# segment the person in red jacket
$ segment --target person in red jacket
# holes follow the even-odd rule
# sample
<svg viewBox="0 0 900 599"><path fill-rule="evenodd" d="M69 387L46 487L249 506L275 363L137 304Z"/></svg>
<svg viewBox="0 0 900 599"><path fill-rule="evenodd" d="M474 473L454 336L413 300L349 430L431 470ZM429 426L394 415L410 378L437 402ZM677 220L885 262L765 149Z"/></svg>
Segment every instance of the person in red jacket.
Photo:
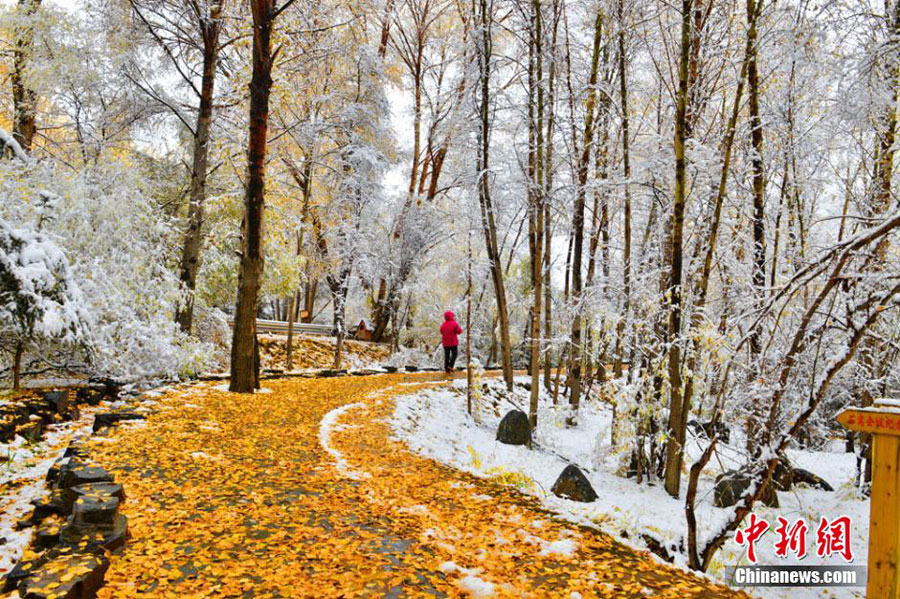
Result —
<svg viewBox="0 0 900 599"><path fill-rule="evenodd" d="M440 331L444 350L444 369L449 374L454 368L458 353L458 335L463 332L459 324L455 321L453 311L447 311L444 315L445 320L440 327Z"/></svg>

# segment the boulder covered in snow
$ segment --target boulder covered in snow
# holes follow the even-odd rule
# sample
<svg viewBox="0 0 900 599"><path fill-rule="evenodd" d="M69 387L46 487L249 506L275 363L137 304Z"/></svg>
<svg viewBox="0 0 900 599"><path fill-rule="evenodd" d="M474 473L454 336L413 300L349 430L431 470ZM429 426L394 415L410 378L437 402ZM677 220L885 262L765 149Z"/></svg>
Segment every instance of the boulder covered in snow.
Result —
<svg viewBox="0 0 900 599"><path fill-rule="evenodd" d="M730 507L741 501L745 493L750 489L753 479L748 473L740 471L729 471L719 475L716 479L714 495L714 506L719 507ZM759 500L768 507L780 507L776 491L771 483L765 485Z"/></svg>
<svg viewBox="0 0 900 599"><path fill-rule="evenodd" d="M557 496L563 498L585 503L589 503L595 501L598 497L595 491L589 481L577 466L569 464L565 468L550 490Z"/></svg>
<svg viewBox="0 0 900 599"><path fill-rule="evenodd" d="M499 425L496 438L501 443L512 445L523 445L530 446L531 442L531 428L527 413L520 410L515 409L510 411L504 416Z"/></svg>
<svg viewBox="0 0 900 599"><path fill-rule="evenodd" d="M834 488L826 481L817 475L804 469L794 467L796 468L792 468L792 479L794 484L802 485L806 485L826 491L834 491Z"/></svg>

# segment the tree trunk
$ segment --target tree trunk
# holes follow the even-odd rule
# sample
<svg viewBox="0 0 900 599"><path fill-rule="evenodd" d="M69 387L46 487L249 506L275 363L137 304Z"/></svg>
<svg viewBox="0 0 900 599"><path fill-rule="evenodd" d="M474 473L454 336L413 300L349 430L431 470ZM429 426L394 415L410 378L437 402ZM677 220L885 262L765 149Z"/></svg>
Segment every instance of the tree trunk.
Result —
<svg viewBox="0 0 900 599"><path fill-rule="evenodd" d="M529 123L534 132L532 139L534 150L532 193L532 201L529 210L529 220L533 293L530 328L531 348L530 370L531 378L531 393L529 407L529 418L532 429L537 425L538 408L540 393L541 329L542 294L544 231L544 129L543 61L542 18L540 0L533 0L533 41L531 45L534 59L530 64L533 73L529 78L533 84L530 95L529 104L536 95L533 119Z"/></svg>
<svg viewBox="0 0 900 599"><path fill-rule="evenodd" d="M614 376L618 378L622 376L623 362L622 354L623 338L626 332L630 310L631 290L631 269L632 217L631 196L628 182L631 176L627 77L626 68L625 43L625 29L623 0L619 0L618 5L619 30L618 39L620 98L622 109L622 140L624 189L623 236L623 307L617 330Z"/></svg>
<svg viewBox="0 0 900 599"><path fill-rule="evenodd" d="M256 336L256 316L258 299L264 265L264 221L265 177L269 99L272 82L273 59L271 41L276 14L273 0L250 0L253 19L252 76L250 84L250 108L247 181L245 196L245 212L242 225L243 233L237 300L231 352L231 367L230 392L251 393L258 384L254 366L254 343Z"/></svg>
<svg viewBox="0 0 900 599"><path fill-rule="evenodd" d="M18 341L15 346L13 365L13 389L17 391L21 389L21 367L24 350L24 346L22 341Z"/></svg>
<svg viewBox="0 0 900 599"><path fill-rule="evenodd" d="M293 348L293 338L294 328L296 295L292 293L289 304L288 315L288 328L287 335L286 358L285 368L288 372L293 369L293 360L292 356Z"/></svg>
<svg viewBox="0 0 900 599"><path fill-rule="evenodd" d="M679 71L679 84L677 96L674 149L675 153L675 186L671 230L671 267L669 289L668 367L670 398L666 452L665 490L676 499L679 493L685 431L681 423L687 410L682 402L681 357L680 334L681 335L683 235L687 180L685 151L686 131L686 113L688 94L688 65L691 46L691 16L692 0L682 0L682 14Z"/></svg>
<svg viewBox="0 0 900 599"><path fill-rule="evenodd" d="M489 171L489 154L491 121L490 104L490 86L492 43L492 7L489 0L478 0L473 8L474 16L480 27L480 32L477 39L478 47L477 55L479 71L479 96L477 102L479 122L477 169L477 182L483 229L496 300L500 330L500 345L503 374L508 390L513 389L513 376L508 313L501 258L498 247L493 205L490 192Z"/></svg>
<svg viewBox="0 0 900 599"><path fill-rule="evenodd" d="M603 19L603 11L598 9L594 24L593 45L584 130L583 143L577 169L577 187L573 217L572 282L572 300L575 306L575 312L572 323L569 358L570 368L569 376L571 391L569 402L573 410L577 412L581 396L582 342L581 304L582 300L582 262L584 238L584 218L587 181L592 145L594 110L596 101L598 70ZM570 417L570 424L574 424L574 417Z"/></svg>
<svg viewBox="0 0 900 599"><path fill-rule="evenodd" d="M176 311L175 319L183 332L190 334L192 328L195 288L201 259L202 243L202 229L204 218L204 205L206 198L206 183L208 172L208 162L210 133L212 121L215 78L216 67L218 62L221 1L211 3L209 19L199 21L203 39L203 63L199 107L194 138L189 201L187 220L188 224L184 239L180 269L180 278L185 296Z"/></svg>
<svg viewBox="0 0 900 599"><path fill-rule="evenodd" d="M694 290L694 303L690 325L693 330L702 324L713 264L713 260L716 250L722 211L726 195L738 118L741 108L751 49L751 42L748 38L730 115L721 147L723 157L717 187L713 190L715 195L712 219L705 242L706 249L699 280ZM680 427L685 428L694 390L694 379L697 368L697 361L700 354L699 339L696 335L691 335L691 352L688 360L684 382L683 402L686 407L682 412ZM757 11L748 16L752 20L747 24L753 28L759 15L758 4Z"/></svg>
<svg viewBox="0 0 900 599"><path fill-rule="evenodd" d="M543 161L545 166L543 204L544 208L544 250L543 254L544 330L542 353L544 387L548 392L552 390L552 339L553 335L552 318L552 298L551 255L552 239L550 198L552 197L553 183L553 145L556 104L556 50L560 9L561 1L553 0L553 26L551 40L551 58L548 76L548 92L546 133L544 140L546 149Z"/></svg>
<svg viewBox="0 0 900 599"><path fill-rule="evenodd" d="M41 0L18 0L18 12L17 16L19 23L15 28L15 43L13 51L13 70L11 74L14 110L13 123L13 136L25 152L30 153L33 146L33 140L36 133L36 119L37 97L36 93L30 86L27 80L29 76L28 70L34 47L34 21L41 4Z"/></svg>
<svg viewBox="0 0 900 599"><path fill-rule="evenodd" d="M757 39L758 35L755 15L758 11L756 4L757 0L747 0L746 7L750 27L748 31L748 46L749 50L747 75L748 83L749 117L752 151L750 160L753 191L753 285L759 300L765 298L766 272L765 209L765 176L763 158L763 132L759 104L760 88L759 84ZM759 327L750 338L750 351L754 357L758 356L760 349Z"/></svg>
<svg viewBox="0 0 900 599"><path fill-rule="evenodd" d="M466 351L467 403L467 412L470 417L473 413L473 378L471 354L471 323L472 301L472 257L471 226L469 226L467 232L467 280L466 303Z"/></svg>

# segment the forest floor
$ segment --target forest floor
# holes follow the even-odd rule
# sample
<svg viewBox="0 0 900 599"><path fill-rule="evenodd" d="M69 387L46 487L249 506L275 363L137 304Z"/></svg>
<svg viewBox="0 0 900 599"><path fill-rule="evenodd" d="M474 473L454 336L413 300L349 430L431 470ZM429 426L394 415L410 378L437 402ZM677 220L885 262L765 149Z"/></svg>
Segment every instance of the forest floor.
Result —
<svg viewBox="0 0 900 599"><path fill-rule="evenodd" d="M300 334L294 337L293 355L294 369L299 370L318 368L330 368L333 367L335 338L330 336ZM390 356L390 347L387 343L379 344L348 339L344 341L343 367L356 368L365 368L387 361ZM285 335L266 334L259 336L259 340L262 368L284 369L286 362L286 351L287 339Z"/></svg>
<svg viewBox="0 0 900 599"><path fill-rule="evenodd" d="M264 381L264 392L253 395L228 394L209 384L171 389L157 398L156 410L143 424L112 429L110 439L96 438L91 454L123 483L128 496L123 508L133 537L123 551L114 556L101 597L458 597L742 597L738 592L661 563L648 554L627 547L606 534L559 520L514 488L478 478L413 454L391 436L392 397L433 386L446 377L422 374L273 381Z"/></svg>

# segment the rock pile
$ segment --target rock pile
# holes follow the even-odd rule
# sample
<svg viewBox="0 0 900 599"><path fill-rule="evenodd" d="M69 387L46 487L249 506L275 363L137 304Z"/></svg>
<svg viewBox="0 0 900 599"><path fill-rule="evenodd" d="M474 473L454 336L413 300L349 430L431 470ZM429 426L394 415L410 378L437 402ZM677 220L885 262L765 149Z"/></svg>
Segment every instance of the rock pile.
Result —
<svg viewBox="0 0 900 599"><path fill-rule="evenodd" d="M48 493L32 502L33 510L29 516L19 521L18 527L35 527L31 550L7 575L3 582L3 592L18 590L21 597L28 599L43 599L53 597L88 599L95 597L102 584L109 564L107 553L122 548L128 537L127 518L119 512L125 497L124 489L107 470L91 462L84 439L76 439L57 462L52 465L47 474ZM121 421L144 417L128 411L96 414L93 430L97 431ZM57 409L66 402L57 398Z"/></svg>
<svg viewBox="0 0 900 599"><path fill-rule="evenodd" d="M27 396L21 399L0 405L0 442L8 442L18 435L32 441L37 441L42 437L45 427L50 424L79 419L80 413L75 402L71 401L68 391L47 391L39 395Z"/></svg>

